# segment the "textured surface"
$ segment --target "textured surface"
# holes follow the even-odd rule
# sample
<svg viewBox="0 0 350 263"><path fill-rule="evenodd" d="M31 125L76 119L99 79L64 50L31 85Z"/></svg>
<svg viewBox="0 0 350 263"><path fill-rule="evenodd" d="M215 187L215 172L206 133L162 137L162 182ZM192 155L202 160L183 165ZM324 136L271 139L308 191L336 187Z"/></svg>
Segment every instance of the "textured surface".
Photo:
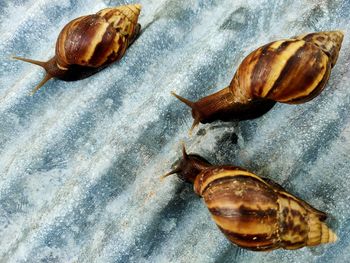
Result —
<svg viewBox="0 0 350 263"><path fill-rule="evenodd" d="M350 257L350 197L349 192L350 118L349 36L350 4L349 0L305 0L301 1L227 0L188 1L168 0L144 0L140 21L145 30L120 62L87 79L75 82L50 81L35 96L27 96L44 74L41 68L9 59L12 54L46 60L53 55L56 38L62 26L75 17L95 12L107 6L122 5L123 1L48 0L0 1L0 262L282 262L346 262ZM203 203L192 191L192 187L172 177L163 181L158 180L180 156L180 140L185 141L189 151L200 153L212 163L241 165L262 176L274 179L288 190L330 215L328 222L338 235L339 241L333 245L290 251L279 250L267 253L248 252L231 245L212 222ZM230 81L239 62L253 49L272 40L288 37L306 32L334 29L344 29L345 37L340 55L325 91L316 99L306 104L295 106L278 104L260 119L238 123L218 123L200 126L198 133L189 138L188 131L192 121L188 108L169 94L172 90L191 99L197 99L225 87Z"/></svg>

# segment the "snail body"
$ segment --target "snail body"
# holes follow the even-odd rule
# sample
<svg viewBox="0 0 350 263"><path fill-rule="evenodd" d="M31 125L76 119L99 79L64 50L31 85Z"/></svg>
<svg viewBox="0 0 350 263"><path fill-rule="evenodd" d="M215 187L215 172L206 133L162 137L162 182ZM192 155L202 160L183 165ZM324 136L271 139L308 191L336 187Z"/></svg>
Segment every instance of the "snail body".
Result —
<svg viewBox="0 0 350 263"><path fill-rule="evenodd" d="M190 101L173 93L180 100L192 108L192 115L194 119L193 127L200 123L208 123L218 120L226 121L251 119L259 117L268 111L277 102L292 104L298 104L306 102L316 97L324 88L329 78L331 70L336 63L343 38L343 33L339 31L313 33L282 40L272 42L255 50L244 59L239 66L229 86L222 90L201 99L195 102Z"/></svg>
<svg viewBox="0 0 350 263"><path fill-rule="evenodd" d="M39 61L18 57L13 57L16 59L42 66L46 71L46 75L42 81L35 87L34 92L44 85L50 78L56 78L68 81L81 79L90 76L108 65L122 58L125 53L127 48L135 39L139 33L141 26L137 23L141 8L140 4L133 4L112 8L108 8L101 10L95 14L80 17L73 20L64 26L57 39L55 51L55 56L46 62Z"/></svg>
<svg viewBox="0 0 350 263"><path fill-rule="evenodd" d="M219 228L231 242L243 248L258 251L266 251L280 248L289 249L296 249L306 246L315 246L321 244L335 242L337 238L334 232L323 222L328 218L326 214L314 208L302 200L285 191L281 186L271 180L262 178L242 168L233 166L214 166L198 155L188 154L183 149L183 158L177 168L165 176L176 173L181 179L193 183L195 193L202 197L213 219Z"/></svg>

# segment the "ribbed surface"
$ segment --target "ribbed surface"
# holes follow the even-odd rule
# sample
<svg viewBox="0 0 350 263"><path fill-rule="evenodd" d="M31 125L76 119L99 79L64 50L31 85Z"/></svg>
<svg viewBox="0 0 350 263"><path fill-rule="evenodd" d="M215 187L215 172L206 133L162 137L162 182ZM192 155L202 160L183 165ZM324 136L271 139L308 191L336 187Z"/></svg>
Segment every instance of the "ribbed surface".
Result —
<svg viewBox="0 0 350 263"><path fill-rule="evenodd" d="M350 116L349 34L350 4L348 0L299 1L229 0L186 1L172 0L140 0L143 7L140 20L144 31L122 60L90 78L75 82L50 81L34 96L27 95L45 74L38 67L9 59L13 54L38 59L48 59L53 55L56 38L61 28L70 20L81 15L93 13L105 7L126 4L122 1L48 0L0 1L0 262L284 262L347 262L350 256L350 196L349 192ZM210 219L209 213L200 199L193 193L192 188L173 177L163 181L158 180L180 156L180 140L185 140L189 152L197 152L213 163L240 165L262 176L274 179L289 191L330 215L329 225L338 235L339 239L336 244L295 251L275 251L268 253L257 253L239 249L228 242ZM172 90L190 99L198 99L228 85L238 64L250 51L270 41L307 32L344 29L345 37L340 55L325 91L316 99L306 104L295 106L278 104L260 119L238 123L218 123L202 126L200 131L189 139L188 130L192 121L189 109L169 94Z"/></svg>

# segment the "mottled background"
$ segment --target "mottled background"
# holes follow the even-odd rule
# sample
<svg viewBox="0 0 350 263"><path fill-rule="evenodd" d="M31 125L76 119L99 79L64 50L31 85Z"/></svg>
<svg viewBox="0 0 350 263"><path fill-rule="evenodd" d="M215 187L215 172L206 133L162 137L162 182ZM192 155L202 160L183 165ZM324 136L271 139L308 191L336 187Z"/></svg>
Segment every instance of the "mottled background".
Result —
<svg viewBox="0 0 350 263"><path fill-rule="evenodd" d="M50 81L34 96L27 95L45 74L39 67L9 59L13 54L46 60L53 55L56 38L61 28L69 21L78 16L95 12L107 6L123 5L127 1L45 0L1 0L0 6L0 262L301 262L350 262L350 196L349 192L350 116L349 36L350 0L287 0L283 1L253 0L140 0L143 7L140 23L144 26L143 32L122 60L90 78L75 82ZM212 221L204 204L192 191L192 187L174 177L161 181L158 177L167 172L180 155L182 139L190 151L199 153L214 163L240 165L262 176L274 179L290 191L330 215L328 222L340 238L336 244L290 251L279 250L267 253L250 252L231 245L223 236ZM297 106L279 104L261 118L250 121L203 125L190 139L188 132L192 119L188 108L169 94L172 90L194 100L225 87L244 56L257 47L270 41L306 32L341 29L346 33L339 59L325 91L313 101Z"/></svg>

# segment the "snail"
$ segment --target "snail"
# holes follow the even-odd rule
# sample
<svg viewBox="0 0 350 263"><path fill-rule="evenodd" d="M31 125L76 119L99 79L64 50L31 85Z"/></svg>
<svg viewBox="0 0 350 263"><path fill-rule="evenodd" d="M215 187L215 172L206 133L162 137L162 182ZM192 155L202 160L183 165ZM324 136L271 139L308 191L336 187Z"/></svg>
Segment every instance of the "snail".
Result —
<svg viewBox="0 0 350 263"><path fill-rule="evenodd" d="M314 208L302 200L287 192L283 187L271 180L260 177L242 168L233 166L219 166L211 165L207 160L196 154L187 154L183 146L183 157L174 170L163 176L164 177L177 173L178 177L185 181L193 183L195 193L202 197L213 219L219 228L231 242L243 248L258 251L266 251L280 248L289 249L297 249L303 247L335 242L338 236L324 223L328 215Z"/></svg>
<svg viewBox="0 0 350 263"><path fill-rule="evenodd" d="M42 87L46 82L52 78L56 78L67 81L82 79L91 75L102 69L106 66L122 58L126 51L129 45L133 43L140 31L141 27L137 22L141 9L141 5L136 4L103 9L95 14L79 17L66 24L59 35L56 43L55 56L46 62L19 57L14 57L14 59L25 61L45 68L46 74L42 81L34 88L33 93Z"/></svg>
<svg viewBox="0 0 350 263"><path fill-rule="evenodd" d="M211 95L204 97L197 101L193 102L178 95L172 92L173 95L192 109L192 116L194 120L191 130L200 123L210 123L216 120L226 121L251 119L259 117L271 109L276 102L292 104L300 104L311 100L321 93L325 86L329 78L331 70L336 63L343 38L343 33L339 31L332 31L328 32L320 32L297 36L290 39L278 40L265 45L255 50L244 59L239 66L229 86Z"/></svg>

